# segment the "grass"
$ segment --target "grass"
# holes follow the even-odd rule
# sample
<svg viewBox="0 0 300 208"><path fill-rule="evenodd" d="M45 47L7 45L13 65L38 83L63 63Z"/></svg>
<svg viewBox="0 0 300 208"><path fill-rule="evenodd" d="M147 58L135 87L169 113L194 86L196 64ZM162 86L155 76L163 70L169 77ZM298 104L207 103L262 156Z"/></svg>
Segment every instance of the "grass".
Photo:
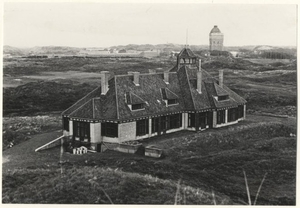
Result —
<svg viewBox="0 0 300 208"><path fill-rule="evenodd" d="M173 204L176 191L186 194L186 204L213 204L210 194L199 189L184 185L180 186L179 191L177 184L169 180L164 180L148 175L142 175L134 173L129 173L118 170L107 168L79 167L67 168L62 177L58 169L40 169L30 170L22 169L15 171L9 175L4 175L3 180L2 203L30 203L81 204L169 204ZM221 198L216 195L216 200L222 204L231 202L228 198Z"/></svg>
<svg viewBox="0 0 300 208"><path fill-rule="evenodd" d="M2 144L3 150L10 148L15 145L19 144L31 138L31 136L42 132L46 132L56 130L61 128L62 124L62 120L60 115L46 115L42 116L29 116L3 117L3 124Z"/></svg>
<svg viewBox="0 0 300 208"><path fill-rule="evenodd" d="M177 195L177 204L214 204L212 189L216 198L216 204L244 204L248 200L242 170L246 170L248 183L252 201L255 201L256 196L254 191L259 189L264 174L268 171L268 176L265 180L256 203L260 205L295 205L296 155L296 137L289 137L290 133L295 133L295 122L290 119L259 116L249 116L247 120L236 125L215 130L211 129L200 133L184 132L153 138L144 142L145 145L155 144L158 148L164 149L165 159L157 159L111 151L100 153L81 155L64 154L62 158L66 162L63 166L65 175L70 176L68 171L72 170L74 175L90 175L88 178L73 179L81 182L98 176L89 174L96 170L109 169L120 171L120 174L132 174L141 178L145 177L155 181L163 181L171 185L146 185L144 180L131 179L118 181L123 184L121 187L108 176L105 186L101 186L104 182L97 181L115 204L122 203L133 203L174 204L178 183L180 179L180 190ZM38 142L45 143L49 135L37 135L32 139L5 151L4 156L12 160L3 164L3 189L8 196L14 193L17 189L8 185L14 170L19 169L18 181L26 184L30 178L26 172L38 169L53 172L60 176L60 163L59 165L60 147L34 154ZM191 189L193 193L202 192L207 200L192 197L191 193L187 192L184 188ZM104 192L99 189L103 202L110 203ZM115 186L122 192L116 195L117 189L112 190L106 188ZM88 183L76 184L77 190ZM38 184L32 182L31 190ZM40 200L34 197L26 200ZM23 186L23 193L28 189ZM15 201L20 200L24 200L17 197ZM56 199L52 201L46 203L54 203ZM77 199L73 203L80 203ZM130 195L126 192L135 192ZM163 195L163 200L158 194ZM257 124L257 120L262 121Z"/></svg>
<svg viewBox="0 0 300 208"><path fill-rule="evenodd" d="M60 148L55 148L35 154L34 149L61 135L61 132L50 132L38 135L30 135L31 139L4 151L3 176L3 203L72 203L137 204L141 203L156 204L233 204L247 204L248 200L243 169L247 174L247 182L251 201L259 205L295 205L296 157L296 137L288 136L296 131L296 119L259 116L249 115L246 120L236 125L215 130L211 129L200 133L184 132L166 135L143 141L144 145L154 145L163 149L166 157L160 160L111 151L80 156L76 155L64 154L60 157ZM218 67L228 68L238 71L238 74L224 72L224 83L248 100L247 106L251 111L295 115L296 109L296 85L295 72L284 74L280 71L275 72L271 70L296 70L295 65L283 65L275 62L267 67L268 63L254 64L246 60L237 60L230 62L220 59L202 65L216 75ZM145 59L123 59L119 60L99 59L63 58L59 59L7 59L4 64L4 74L7 79L22 78L29 75L41 76L52 73L56 75L67 71L88 72L96 72L108 70L116 74L123 74L130 70L145 72L150 68L170 68L175 64L174 60L164 59L149 60ZM80 98L94 87L63 79L50 82L39 82L21 86L4 92L4 110L12 110L7 114L14 115L40 113L46 113L53 110L62 111ZM22 141L30 130L26 130L23 135L18 136ZM33 76L26 81L34 82L37 80ZM60 160L67 161L61 167ZM83 81L89 81L90 77L86 76ZM265 75L272 71L272 76ZM19 128L13 129L14 133ZM268 172L268 177L263 176ZM35 133L46 131L46 129Z"/></svg>

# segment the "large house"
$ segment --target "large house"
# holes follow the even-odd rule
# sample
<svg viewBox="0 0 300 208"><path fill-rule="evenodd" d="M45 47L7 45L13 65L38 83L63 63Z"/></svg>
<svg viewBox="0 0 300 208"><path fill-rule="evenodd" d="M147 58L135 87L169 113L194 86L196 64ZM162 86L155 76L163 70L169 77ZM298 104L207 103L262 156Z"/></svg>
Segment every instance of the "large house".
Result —
<svg viewBox="0 0 300 208"><path fill-rule="evenodd" d="M245 118L246 106L246 101L223 84L223 70L220 70L219 79L216 79L207 72L201 68L201 61L189 48L185 48L177 55L177 62L176 66L167 72L142 74L138 72L129 72L125 75L120 75L110 76L109 72L102 71L101 74L100 86L88 94L62 113L63 121L64 135L70 137L73 141L86 146L94 150L98 150L102 143L121 143L125 141L132 141L183 130L200 131L210 128L217 128L229 125L235 124Z"/></svg>

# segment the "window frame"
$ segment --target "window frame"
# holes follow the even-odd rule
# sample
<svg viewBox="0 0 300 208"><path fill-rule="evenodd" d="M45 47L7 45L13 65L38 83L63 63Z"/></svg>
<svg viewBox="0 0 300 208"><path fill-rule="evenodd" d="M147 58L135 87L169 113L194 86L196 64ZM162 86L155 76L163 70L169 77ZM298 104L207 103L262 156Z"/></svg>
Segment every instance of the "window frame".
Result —
<svg viewBox="0 0 300 208"><path fill-rule="evenodd" d="M136 136L143 136L149 134L149 119L143 119L141 120L137 120L136 123Z"/></svg>
<svg viewBox="0 0 300 208"><path fill-rule="evenodd" d="M145 108L144 103L140 103L136 104L132 104L131 106L131 110L133 111L144 110ZM135 108L138 106L139 106L139 108Z"/></svg>
<svg viewBox="0 0 300 208"><path fill-rule="evenodd" d="M193 128L191 127L195 127L195 113L188 113L188 127Z"/></svg>
<svg viewBox="0 0 300 208"><path fill-rule="evenodd" d="M168 123L169 121L168 129L177 129L182 127L182 114L180 113L178 114L169 115L169 116Z"/></svg>
<svg viewBox="0 0 300 208"><path fill-rule="evenodd" d="M74 138L79 138L79 141L84 142L90 142L91 138L90 133L90 124L89 122L77 121L73 121L73 134Z"/></svg>
<svg viewBox="0 0 300 208"><path fill-rule="evenodd" d="M167 102L167 106L171 106L179 104L178 103L178 99L168 99ZM174 103L170 103L170 101L174 101Z"/></svg>
<svg viewBox="0 0 300 208"><path fill-rule="evenodd" d="M104 136L114 138L118 138L118 123L104 122L106 123L101 123L101 135Z"/></svg>
<svg viewBox="0 0 300 208"><path fill-rule="evenodd" d="M67 117L63 117L63 130L70 132L69 131L69 118Z"/></svg>
<svg viewBox="0 0 300 208"><path fill-rule="evenodd" d="M217 124L224 124L225 122L225 115L226 111L224 110L218 110L217 113Z"/></svg>

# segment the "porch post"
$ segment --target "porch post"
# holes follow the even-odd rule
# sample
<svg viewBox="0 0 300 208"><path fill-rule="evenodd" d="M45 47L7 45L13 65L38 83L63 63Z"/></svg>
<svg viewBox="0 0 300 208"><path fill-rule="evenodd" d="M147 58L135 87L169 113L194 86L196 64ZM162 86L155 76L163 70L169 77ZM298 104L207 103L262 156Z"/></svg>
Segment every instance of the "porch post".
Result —
<svg viewBox="0 0 300 208"><path fill-rule="evenodd" d="M226 109L225 112L225 124L228 123L228 109Z"/></svg>
<svg viewBox="0 0 300 208"><path fill-rule="evenodd" d="M185 114L187 113L182 113L182 126L180 126L184 129L186 129L186 121L185 123L186 119L185 121Z"/></svg>
<svg viewBox="0 0 300 208"><path fill-rule="evenodd" d="M217 124L217 112L215 109L213 112L213 116L212 120L213 118L212 125L213 123L213 128L216 128Z"/></svg>
<svg viewBox="0 0 300 208"><path fill-rule="evenodd" d="M69 120L69 136L70 136L74 135L73 130L73 121L71 120Z"/></svg>
<svg viewBox="0 0 300 208"><path fill-rule="evenodd" d="M244 117L242 118L246 119L246 103L244 106Z"/></svg>

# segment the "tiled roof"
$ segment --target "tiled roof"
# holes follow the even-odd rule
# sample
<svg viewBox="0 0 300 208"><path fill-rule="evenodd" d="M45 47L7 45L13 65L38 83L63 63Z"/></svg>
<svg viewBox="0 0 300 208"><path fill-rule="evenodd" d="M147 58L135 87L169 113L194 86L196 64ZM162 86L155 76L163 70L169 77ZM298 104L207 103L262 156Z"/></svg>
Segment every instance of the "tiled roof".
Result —
<svg viewBox="0 0 300 208"><path fill-rule="evenodd" d="M188 48L184 48L178 55L178 57L183 58L196 58L197 56Z"/></svg>
<svg viewBox="0 0 300 208"><path fill-rule="evenodd" d="M126 92L125 95L126 99L126 103L129 104L141 104L146 102L143 100L143 99L131 92Z"/></svg>
<svg viewBox="0 0 300 208"><path fill-rule="evenodd" d="M217 96L224 96L228 95L228 92L226 91L216 83L214 83L214 88L215 86Z"/></svg>
<svg viewBox="0 0 300 208"><path fill-rule="evenodd" d="M180 97L174 93L167 88L161 88L162 96L162 97L164 100L177 99Z"/></svg>
<svg viewBox="0 0 300 208"><path fill-rule="evenodd" d="M201 94L197 90L197 75L198 67L195 65L184 65L174 72L169 72L169 83L164 82L163 73L147 74L139 74L139 86L133 83L132 75L118 75L108 81L109 89L106 95L101 95L101 87L97 88L61 114L74 118L116 121L129 120L175 113L185 111L198 111L222 108L231 107L247 103L244 99L224 85L222 89L218 84L218 80L214 79L211 75L202 69L202 75ZM139 104L145 103L143 110L131 110L128 105L131 104ZM177 99L178 105L167 106L166 101L164 101L170 99ZM215 96L229 95L229 100L218 101Z"/></svg>

